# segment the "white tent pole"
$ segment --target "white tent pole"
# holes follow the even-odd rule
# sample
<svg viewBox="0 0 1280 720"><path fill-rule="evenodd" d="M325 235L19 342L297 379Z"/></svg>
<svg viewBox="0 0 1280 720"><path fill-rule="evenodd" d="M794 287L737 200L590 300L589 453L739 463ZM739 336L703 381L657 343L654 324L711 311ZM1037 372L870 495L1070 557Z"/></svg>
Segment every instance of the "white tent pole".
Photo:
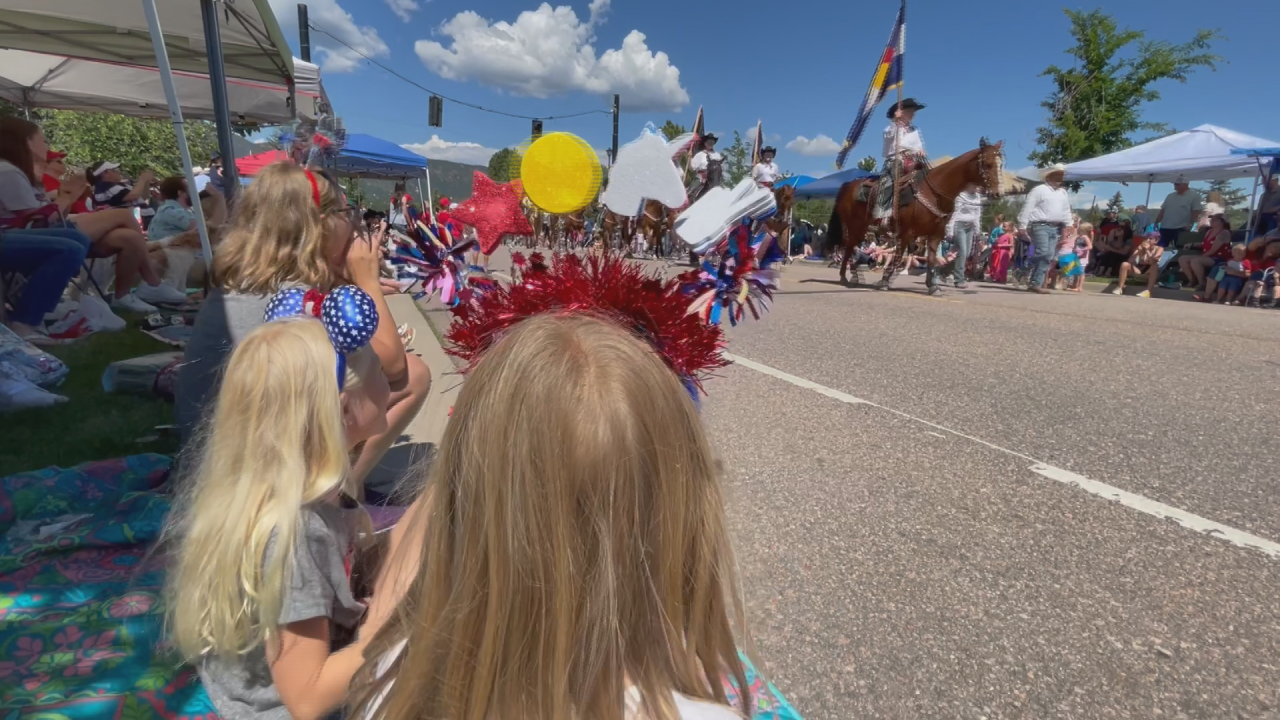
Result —
<svg viewBox="0 0 1280 720"><path fill-rule="evenodd" d="M1255 216L1257 204L1257 194L1261 172L1261 160L1260 157L1258 161L1260 173L1254 177L1254 182L1251 194L1249 219L1247 223L1246 240L1246 244L1252 241L1256 221Z"/></svg>
<svg viewBox="0 0 1280 720"><path fill-rule="evenodd" d="M154 0L142 0L142 4L147 21L149 30L181 157L188 190L190 194L196 187L191 158L185 134L181 107L178 101L171 70ZM210 277L212 277L212 252L202 208L198 196L193 196L192 208L195 215L205 263ZM234 167L235 157L228 158ZM231 178L237 177L233 172Z"/></svg>
<svg viewBox="0 0 1280 720"><path fill-rule="evenodd" d="M1150 198L1152 186L1152 182L1153 181L1149 180L1145 203L1144 204L1149 210Z"/></svg>
<svg viewBox="0 0 1280 720"><path fill-rule="evenodd" d="M434 202L432 196L430 173L429 164L424 173L426 175L427 183L427 203L429 215L432 224L435 224Z"/></svg>

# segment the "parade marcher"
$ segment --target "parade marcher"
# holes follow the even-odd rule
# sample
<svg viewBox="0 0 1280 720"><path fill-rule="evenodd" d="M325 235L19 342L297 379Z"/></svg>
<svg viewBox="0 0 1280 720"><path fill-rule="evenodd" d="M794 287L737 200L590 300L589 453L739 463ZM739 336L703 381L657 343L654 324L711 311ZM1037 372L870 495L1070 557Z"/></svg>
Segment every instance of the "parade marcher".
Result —
<svg viewBox="0 0 1280 720"><path fill-rule="evenodd" d="M904 178L924 161L926 154L921 134L912 123L916 111L927 107L913 98L907 98L890 107L887 114L892 122L885 128L883 151L884 161L874 218L882 224L886 224L893 213L895 178Z"/></svg>
<svg viewBox="0 0 1280 720"><path fill-rule="evenodd" d="M1018 218L1019 229L1029 234L1034 250L1034 265L1027 290L1041 294L1049 294L1048 290L1042 287L1049 265L1055 259L1055 249L1065 228L1072 223L1072 211L1068 192L1063 185L1065 166L1056 164L1040 171L1044 183L1031 190Z"/></svg>
<svg viewBox="0 0 1280 720"><path fill-rule="evenodd" d="M781 175L779 168L773 161L776 154L776 149L772 147L764 147L760 153L761 161L754 165L751 171L751 177L758 185L772 189Z"/></svg>
<svg viewBox="0 0 1280 720"><path fill-rule="evenodd" d="M702 137L698 146L698 150L692 158L690 168L696 173L696 177L689 189L688 196L690 204L694 202L707 192L711 188L720 186L723 182L723 156L714 149L719 138L713 134L707 134Z"/></svg>
<svg viewBox="0 0 1280 720"><path fill-rule="evenodd" d="M978 236L983 204L984 201L976 183L971 183L956 197L954 209L946 227L945 236L955 243L957 252L956 267L953 277L955 288L965 288L965 268L975 240Z"/></svg>

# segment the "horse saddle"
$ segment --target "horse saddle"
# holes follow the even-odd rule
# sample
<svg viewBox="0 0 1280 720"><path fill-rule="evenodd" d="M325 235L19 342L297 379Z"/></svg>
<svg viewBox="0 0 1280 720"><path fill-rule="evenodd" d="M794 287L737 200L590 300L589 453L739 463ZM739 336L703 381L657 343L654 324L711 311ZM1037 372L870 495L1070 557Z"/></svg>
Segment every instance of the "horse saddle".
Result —
<svg viewBox="0 0 1280 720"><path fill-rule="evenodd" d="M904 207L914 201L917 194L917 188L919 184L924 182L928 170L924 168L919 168L898 178L897 190L898 196L898 207ZM882 184L892 181L892 173L882 173L872 182L863 183L858 192L857 198L858 202L873 203L882 194Z"/></svg>

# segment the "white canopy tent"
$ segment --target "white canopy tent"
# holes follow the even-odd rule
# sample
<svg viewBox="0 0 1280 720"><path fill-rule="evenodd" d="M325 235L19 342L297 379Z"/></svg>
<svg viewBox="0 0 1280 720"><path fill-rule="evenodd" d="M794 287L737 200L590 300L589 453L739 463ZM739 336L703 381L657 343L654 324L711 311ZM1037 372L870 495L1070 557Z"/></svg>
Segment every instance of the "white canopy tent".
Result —
<svg viewBox="0 0 1280 720"><path fill-rule="evenodd" d="M1228 180L1240 178L1257 178L1260 174L1259 164L1254 159L1236 154L1231 150L1275 147L1277 143L1207 124L1192 129L1103 156L1066 165L1065 180L1072 181L1138 182L1171 182L1180 175L1191 181Z"/></svg>
<svg viewBox="0 0 1280 720"><path fill-rule="evenodd" d="M158 68L105 62L17 50L0 50L0 98L22 107L99 112L140 117L169 117L169 111ZM299 77L292 102L289 88L284 84L228 78L226 84L233 121L266 124L282 124L296 117L318 119L322 108L328 105L316 66L295 58L293 62ZM172 76L184 117L191 119L215 120L210 77L206 74L175 71Z"/></svg>
<svg viewBox="0 0 1280 720"><path fill-rule="evenodd" d="M0 0L0 47L123 64L158 67L159 63L139 0ZM295 76L288 46L267 0L240 0L216 3L223 66L228 77L284 85ZM209 70L201 3L196 0L156 0L155 5L169 61L173 71L205 74Z"/></svg>

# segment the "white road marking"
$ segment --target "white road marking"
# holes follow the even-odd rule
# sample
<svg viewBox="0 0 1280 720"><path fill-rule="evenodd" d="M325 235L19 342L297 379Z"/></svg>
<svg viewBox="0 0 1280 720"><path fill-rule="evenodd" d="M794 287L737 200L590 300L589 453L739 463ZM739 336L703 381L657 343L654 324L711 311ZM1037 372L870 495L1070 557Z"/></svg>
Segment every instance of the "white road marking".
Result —
<svg viewBox="0 0 1280 720"><path fill-rule="evenodd" d="M931 431L926 431L927 434L931 435L936 437L945 439L945 436L939 433Z"/></svg>
<svg viewBox="0 0 1280 720"><path fill-rule="evenodd" d="M1035 458L891 408L832 389L763 364L725 352L724 357L733 363L851 405L867 405L948 434L968 440L995 450L1033 463L1029 470L1043 477L1078 488L1092 494L1157 518L1171 520L1187 528L1228 542L1240 547L1258 550L1275 559L1280 559L1280 543L1236 529L1186 511L1043 462Z"/></svg>
<svg viewBox="0 0 1280 720"><path fill-rule="evenodd" d="M513 282L513 278L509 274L499 271L491 271L491 274L498 277L506 280L509 282Z"/></svg>

